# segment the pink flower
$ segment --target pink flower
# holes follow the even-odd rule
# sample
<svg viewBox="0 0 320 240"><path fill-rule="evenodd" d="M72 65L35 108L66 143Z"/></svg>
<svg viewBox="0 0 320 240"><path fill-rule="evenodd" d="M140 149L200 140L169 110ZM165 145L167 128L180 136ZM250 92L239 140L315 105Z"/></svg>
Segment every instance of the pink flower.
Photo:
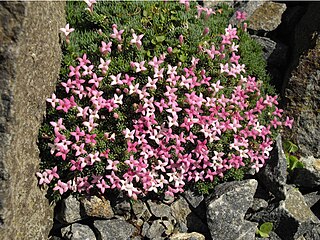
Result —
<svg viewBox="0 0 320 240"><path fill-rule="evenodd" d="M102 46L100 48L100 52L104 55L109 54L107 53L111 53L111 50L112 42L110 42L107 44L103 41L101 41Z"/></svg>
<svg viewBox="0 0 320 240"><path fill-rule="evenodd" d="M291 130L292 128L292 126L294 119L290 119L287 115L286 120L284 124L285 126L290 128Z"/></svg>
<svg viewBox="0 0 320 240"><path fill-rule="evenodd" d="M122 40L121 36L124 31L125 30L122 30L118 31L117 29L117 25L115 24L112 25L113 33L109 36L112 38L116 39L120 42L122 42Z"/></svg>
<svg viewBox="0 0 320 240"><path fill-rule="evenodd" d="M247 14L244 12L240 11L236 11L236 19L241 22L242 21L246 20Z"/></svg>
<svg viewBox="0 0 320 240"><path fill-rule="evenodd" d="M93 11L93 7L96 2L96 0L84 0L88 7L88 8L85 9L88 10L91 14Z"/></svg>
<svg viewBox="0 0 320 240"><path fill-rule="evenodd" d="M102 181L98 181L100 182L95 185L100 189L100 190L102 194L106 191L105 190L110 188L110 186L106 184L104 179L100 180Z"/></svg>
<svg viewBox="0 0 320 240"><path fill-rule="evenodd" d="M142 39L144 35L142 34L137 36L134 32L132 35L133 38L130 42L131 45L135 44L136 45L138 49L140 49L142 45L141 39Z"/></svg>
<svg viewBox="0 0 320 240"><path fill-rule="evenodd" d="M80 57L76 59L78 60L80 64L79 65L80 67L84 67L82 66L92 63L87 59L87 55L85 54L84 53L81 59Z"/></svg>
<svg viewBox="0 0 320 240"><path fill-rule="evenodd" d="M45 182L45 184L49 184L51 182L48 178L48 174L46 171L42 173L38 172L36 174L38 178L39 176L39 180L38 184L40 185L43 185Z"/></svg>
<svg viewBox="0 0 320 240"><path fill-rule="evenodd" d="M85 136L85 132L84 131L80 131L80 129L77 125L76 130L75 132L71 132L70 134L75 137L75 138L77 142L81 139L79 138Z"/></svg>
<svg viewBox="0 0 320 240"><path fill-rule="evenodd" d="M58 132L62 130L66 130L66 129L62 122L63 122L63 119L61 118L59 118L57 122L50 122L50 123L54 128L54 132Z"/></svg>
<svg viewBox="0 0 320 240"><path fill-rule="evenodd" d="M69 28L69 24L66 24L65 28L60 28L60 32L61 30L65 35L67 38L68 36L68 35L76 29L72 28Z"/></svg>
<svg viewBox="0 0 320 240"><path fill-rule="evenodd" d="M55 191L59 191L60 195L61 195L66 192L68 191L68 184L65 183L60 180L59 180L55 187L52 189Z"/></svg>
<svg viewBox="0 0 320 240"><path fill-rule="evenodd" d="M52 92L52 97L45 100L50 103L51 103L52 107L55 108L55 104L58 103L59 103L59 99L55 97L57 96L53 93Z"/></svg>

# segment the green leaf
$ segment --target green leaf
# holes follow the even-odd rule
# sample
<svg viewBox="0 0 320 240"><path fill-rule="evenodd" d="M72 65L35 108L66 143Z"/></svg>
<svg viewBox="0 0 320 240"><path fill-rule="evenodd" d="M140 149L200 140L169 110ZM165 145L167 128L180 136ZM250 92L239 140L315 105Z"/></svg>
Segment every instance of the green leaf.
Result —
<svg viewBox="0 0 320 240"><path fill-rule="evenodd" d="M292 155L290 155L289 160L289 165L291 170L294 170L292 169L296 168L297 163L299 162L298 158Z"/></svg>
<svg viewBox="0 0 320 240"><path fill-rule="evenodd" d="M305 167L303 163L300 161L299 160L296 164L296 168L304 168Z"/></svg>
<svg viewBox="0 0 320 240"><path fill-rule="evenodd" d="M156 41L159 43L163 42L165 40L165 36L156 36Z"/></svg>
<svg viewBox="0 0 320 240"><path fill-rule="evenodd" d="M267 222L263 223L260 227L260 232L262 232L268 234L271 232L273 227L273 223L269 222Z"/></svg>
<svg viewBox="0 0 320 240"><path fill-rule="evenodd" d="M181 62L185 62L187 59L188 58L184 55L180 55L179 58L179 59Z"/></svg>
<svg viewBox="0 0 320 240"><path fill-rule="evenodd" d="M269 236L270 235L263 232L259 231L259 235L263 238L268 238Z"/></svg>
<svg viewBox="0 0 320 240"><path fill-rule="evenodd" d="M175 54L180 52L181 51L177 48L174 48L172 52Z"/></svg>
<svg viewBox="0 0 320 240"><path fill-rule="evenodd" d="M297 152L299 148L297 148L299 147L290 141L284 141L283 146L283 147L285 151L286 152L293 153Z"/></svg>

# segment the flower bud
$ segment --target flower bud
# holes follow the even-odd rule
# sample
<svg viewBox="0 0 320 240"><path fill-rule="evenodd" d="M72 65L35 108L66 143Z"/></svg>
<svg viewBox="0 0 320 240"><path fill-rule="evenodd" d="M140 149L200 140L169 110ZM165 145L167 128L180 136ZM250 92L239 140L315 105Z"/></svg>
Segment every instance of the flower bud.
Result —
<svg viewBox="0 0 320 240"><path fill-rule="evenodd" d="M180 45L182 45L184 41L184 39L183 35L180 35L179 37L179 41Z"/></svg>
<svg viewBox="0 0 320 240"><path fill-rule="evenodd" d="M209 32L209 28L207 27L205 27L203 31L203 34L204 36L208 34Z"/></svg>
<svg viewBox="0 0 320 240"><path fill-rule="evenodd" d="M103 33L101 29L99 29L98 32L99 35L102 35Z"/></svg>
<svg viewBox="0 0 320 240"><path fill-rule="evenodd" d="M121 89L117 88L116 91L117 94L120 94L121 93Z"/></svg>
<svg viewBox="0 0 320 240"><path fill-rule="evenodd" d="M118 51L122 52L122 45L120 43L117 47Z"/></svg>
<svg viewBox="0 0 320 240"><path fill-rule="evenodd" d="M117 119L119 118L119 115L116 113L114 113L113 116L116 120Z"/></svg>
<svg viewBox="0 0 320 240"><path fill-rule="evenodd" d="M171 54L173 50L172 47L168 47L167 50L168 53Z"/></svg>

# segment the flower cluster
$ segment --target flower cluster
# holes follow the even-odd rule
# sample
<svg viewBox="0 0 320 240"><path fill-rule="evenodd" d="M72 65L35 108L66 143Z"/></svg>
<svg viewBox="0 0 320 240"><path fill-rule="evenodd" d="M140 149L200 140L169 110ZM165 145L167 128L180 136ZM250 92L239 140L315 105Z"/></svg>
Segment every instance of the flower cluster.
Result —
<svg viewBox="0 0 320 240"><path fill-rule="evenodd" d="M138 34L132 31L124 37L126 31L113 24L109 32L110 41L100 41L99 46L99 62L94 63L88 52L77 58L77 66L69 66L68 80L61 83L64 95L59 98L54 94L47 100L57 113L55 120L50 122L52 129L52 140L49 144L51 154L56 162L52 168L37 173L40 185L50 185L54 191L62 195L68 191L91 194L97 192L104 194L109 189L118 189L126 192L129 197L136 198L149 192L162 193L173 196L184 191L185 185L190 182L212 182L216 178L221 178L229 169L252 168L258 172L268 158L273 145L272 134L282 126L292 127L292 119L288 118L282 122L282 110L278 108L277 96L264 95L261 91L262 84L253 77L246 74L246 66L242 64L238 50L239 37L236 28L229 25L216 43L199 43L197 52L187 61L174 64L168 60L174 53L175 46L168 46L167 51L157 56L127 62L126 71L112 72L113 61L118 54L124 54L123 47L140 51L144 48L144 34ZM217 61L217 76L213 75L204 67L206 62ZM210 16L213 10L206 10L204 16L202 7L198 7L198 18ZM179 35L176 44L182 47L188 36ZM121 145L122 153L115 149L115 145ZM209 29L207 26L203 31L208 33Z"/></svg>

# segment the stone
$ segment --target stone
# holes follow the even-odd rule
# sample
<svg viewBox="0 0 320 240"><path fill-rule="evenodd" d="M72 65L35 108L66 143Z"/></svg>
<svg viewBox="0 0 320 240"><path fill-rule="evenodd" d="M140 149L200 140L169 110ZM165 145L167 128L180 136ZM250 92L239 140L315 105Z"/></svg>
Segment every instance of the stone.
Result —
<svg viewBox="0 0 320 240"><path fill-rule="evenodd" d="M277 234L272 231L269 233L269 235L268 239L271 240L282 240ZM255 239L257 240L264 240L267 238L262 238L258 237L258 238Z"/></svg>
<svg viewBox="0 0 320 240"><path fill-rule="evenodd" d="M145 203L140 200L138 200L133 202L132 207L133 212L138 220L139 218L143 219L144 221L148 221L152 215L151 214L147 207L146 203Z"/></svg>
<svg viewBox="0 0 320 240"><path fill-rule="evenodd" d="M320 191L316 191L318 192L311 192L307 194L305 194L303 195L306 203L310 208L316 204L318 201L319 203L320 197Z"/></svg>
<svg viewBox="0 0 320 240"><path fill-rule="evenodd" d="M210 234L208 228L198 216L196 210L192 211L190 208L188 203L185 198L180 197L180 198L175 201L170 207L171 209L171 213L174 218L175 222L177 223L176 227L179 231L180 232L191 232L189 231L199 232L205 235L206 236L210 236Z"/></svg>
<svg viewBox="0 0 320 240"><path fill-rule="evenodd" d="M316 188L320 187L320 158L317 159L312 156L307 156L309 157L302 157L298 160L300 161L304 164L304 168L298 168L294 169L294 171L292 175L292 181L295 185L299 187L310 188Z"/></svg>
<svg viewBox="0 0 320 240"><path fill-rule="evenodd" d="M320 225L318 225L316 226L310 230L306 232L303 236L305 240L311 240L320 239Z"/></svg>
<svg viewBox="0 0 320 240"><path fill-rule="evenodd" d="M283 3L279 3L268 1L266 1L255 10L252 15L247 18L250 22L249 28L253 30L260 31L264 31L269 32L275 30L281 23L282 14L283 14L286 9L286 5Z"/></svg>
<svg viewBox="0 0 320 240"><path fill-rule="evenodd" d="M305 77L302 75L308 76L312 75L315 70L318 69L316 64L313 63L319 62L319 58L315 56L310 55L309 50L314 48L317 39L320 31L320 14L319 16L320 7L319 3L310 1L310 2L302 4L303 9L302 11L303 13L301 17L297 16L293 16L295 21L290 22L290 28L292 25L293 29L290 34L290 46L291 52L290 57L290 61L286 72L282 89L282 95L284 96L288 88L293 91L297 91L294 86L288 86L288 82L292 81L292 78L298 73L292 74L296 70L299 65L303 64L305 66L298 67L300 73L299 75L304 79L297 79L293 81L298 81L297 85L307 86ZM293 96L299 99L304 99L305 94L301 94L303 95ZM316 105L310 109L317 110ZM302 140L301 142L303 145L308 144L308 142L304 143ZM311 78L309 83L313 84ZM319 146L314 146L317 150L317 147ZM315 53L314 50L311 51ZM300 91L301 89L296 89ZM314 139L314 144L316 141ZM284 35L288 36L289 34ZM310 150L312 151L312 147ZM317 82L313 83L316 84ZM315 138L319 139L318 137Z"/></svg>
<svg viewBox="0 0 320 240"><path fill-rule="evenodd" d="M285 199L285 193L286 187L285 189L287 178L287 164L286 157L283 150L282 146L281 135L277 135L276 142L272 151L271 150L270 159L266 163L266 165L261 169L257 175L258 178L264 185L273 195L279 199Z"/></svg>
<svg viewBox="0 0 320 240"><path fill-rule="evenodd" d="M151 201L153 200L148 200L147 203L149 207L152 214L156 217L160 218L164 218L171 219L172 217L171 212L171 208L167 205L160 202L159 203L155 202Z"/></svg>
<svg viewBox="0 0 320 240"><path fill-rule="evenodd" d="M172 203L170 207L171 209L171 213L172 215L176 221L176 222L183 223L186 225L187 225L187 219L189 215L190 215L192 211L190 210L188 202L183 198L180 198L173 203Z"/></svg>
<svg viewBox="0 0 320 240"><path fill-rule="evenodd" d="M266 200L259 198L254 198L253 201L253 205L252 203L251 209L255 212L260 211L260 210L268 207L268 202Z"/></svg>
<svg viewBox="0 0 320 240"><path fill-rule="evenodd" d="M320 113L319 115L320 104L320 39L318 36L316 45L300 58L299 65L292 73L285 92L286 102L286 115L293 117L295 121L291 130L287 130L288 134L287 135L291 137L291 141L295 143L299 148L299 156L307 158L312 156L316 159L320 158ZM314 167L318 169L318 162L316 161Z"/></svg>
<svg viewBox="0 0 320 240"><path fill-rule="evenodd" d="M149 238L150 239L161 239L161 237L164 237L165 231L166 230L163 224L162 225L162 220L157 220L153 221L147 232L145 236Z"/></svg>
<svg viewBox="0 0 320 240"><path fill-rule="evenodd" d="M116 214L120 215L124 215L126 212L130 212L131 210L131 206L129 201L124 199L122 199L116 203L113 207L114 210Z"/></svg>
<svg viewBox="0 0 320 240"><path fill-rule="evenodd" d="M247 19L251 17L256 10L263 5L264 1L260 1L250 0L246 2L243 2L245 1L239 3L239 5L234 9L243 12L245 12L247 15ZM239 22L236 19L236 13L234 13L234 15L229 19L230 24L235 25Z"/></svg>
<svg viewBox="0 0 320 240"><path fill-rule="evenodd" d="M114 217L114 214L110 204L110 201L105 199L104 197L91 196L80 200L83 207L83 215L90 217L94 217L106 219L110 219L110 218Z"/></svg>
<svg viewBox="0 0 320 240"><path fill-rule="evenodd" d="M148 222L144 222L143 226L142 227L141 234L144 238L146 236L150 227L150 224Z"/></svg>
<svg viewBox="0 0 320 240"><path fill-rule="evenodd" d="M263 47L263 56L264 58L267 62L269 67L271 66L276 67L280 67L285 66L287 57L288 47L284 44L280 42L276 42L267 37L263 37L255 35L251 35L251 36L259 45Z"/></svg>
<svg viewBox="0 0 320 240"><path fill-rule="evenodd" d="M61 229L61 232L64 239L69 240L96 240L96 237L94 233L90 227L89 226L77 223L75 223L73 224Z"/></svg>
<svg viewBox="0 0 320 240"><path fill-rule="evenodd" d="M189 233L176 233L172 235L169 239L172 240L205 240L205 236L204 236L201 234L196 232L193 232Z"/></svg>
<svg viewBox="0 0 320 240"><path fill-rule="evenodd" d="M208 227L210 231L212 239L248 239L246 240L254 239L257 226L257 224L244 220L245 214L252 205L254 195L258 185L257 181L253 179L236 182L229 182L217 185L212 196L206 200L207 204L207 219Z"/></svg>
<svg viewBox="0 0 320 240"><path fill-rule="evenodd" d="M197 208L203 201L204 200L204 196L199 194L200 195L196 195L193 191L189 190L186 190L182 195L193 208Z"/></svg>
<svg viewBox="0 0 320 240"><path fill-rule="evenodd" d="M37 145L38 131L44 115L46 107L45 99L49 97L54 90L59 75L61 56L61 49L59 41L59 28L65 26L65 2L0 1L0 69L1 73L0 82L0 216L0 239L47 239L52 224L53 214L53 208L45 197L45 192L39 189L35 175L39 168L39 151Z"/></svg>
<svg viewBox="0 0 320 240"><path fill-rule="evenodd" d="M101 236L101 240L107 240L111 239L124 240L130 239L131 235L132 236L136 229L134 226L127 222L123 220L119 219L113 219L109 220L96 220L92 223Z"/></svg>
<svg viewBox="0 0 320 240"><path fill-rule="evenodd" d="M298 190L294 188L290 188L287 192L285 200L280 201L279 207L274 210L272 214L277 216L277 222L274 226L274 230L280 238L284 239L295 239L304 234L308 232L311 232L314 227L319 226L320 222L318 218L312 212L305 202L302 194Z"/></svg>
<svg viewBox="0 0 320 240"><path fill-rule="evenodd" d="M80 201L75 197L71 195L69 197L60 201L56 206L56 215L55 217L60 223L67 224L73 223L81 220L87 217L81 216L80 209Z"/></svg>

